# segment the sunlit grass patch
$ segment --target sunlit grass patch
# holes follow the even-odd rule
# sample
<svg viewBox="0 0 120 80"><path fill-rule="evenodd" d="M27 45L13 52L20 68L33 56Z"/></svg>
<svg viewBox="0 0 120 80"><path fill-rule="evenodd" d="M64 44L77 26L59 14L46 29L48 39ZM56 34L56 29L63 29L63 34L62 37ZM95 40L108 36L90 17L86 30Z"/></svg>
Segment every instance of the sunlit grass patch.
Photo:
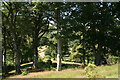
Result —
<svg viewBox="0 0 120 80"><path fill-rule="evenodd" d="M81 78L82 78L82 75L84 75L85 72L83 70L79 70L69 69L68 70L64 70L59 72L55 71L56 72L49 73L45 75L39 76L35 76L32 78L76 78L74 77L79 78L77 77ZM81 76L81 77L80 77L80 76Z"/></svg>
<svg viewBox="0 0 120 80"><path fill-rule="evenodd" d="M118 78L118 64L113 65L101 66L97 67L96 70L97 71L99 75L104 76L106 78ZM101 78L101 77L100 76L100 78ZM103 78L103 77L102 76L102 78Z"/></svg>

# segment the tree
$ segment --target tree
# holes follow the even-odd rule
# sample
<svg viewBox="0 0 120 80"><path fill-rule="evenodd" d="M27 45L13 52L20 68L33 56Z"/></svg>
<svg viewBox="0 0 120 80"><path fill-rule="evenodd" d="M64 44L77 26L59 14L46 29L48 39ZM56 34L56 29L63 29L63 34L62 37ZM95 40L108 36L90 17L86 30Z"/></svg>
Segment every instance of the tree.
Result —
<svg viewBox="0 0 120 80"><path fill-rule="evenodd" d="M33 41L32 43L34 44L32 44L33 48L33 52L34 56L33 61L33 66L34 68L38 68L38 52L37 48L39 47L39 42L43 35L45 34L49 27L49 20L48 22L49 18L48 16L47 18L47 13L46 15L44 7L46 7L46 4L44 3L31 3L31 7L30 10L31 8L30 12L31 12L30 16L31 20L30 18L31 22L31 26L32 25L31 29ZM35 8L32 8L33 7Z"/></svg>
<svg viewBox="0 0 120 80"><path fill-rule="evenodd" d="M60 22L59 24L60 16L60 9L57 8L55 11L56 16L55 14L57 25L57 31L58 29L57 36L57 71L60 71L61 69L61 55L62 53L61 48L61 44L62 44L59 32L60 28Z"/></svg>
<svg viewBox="0 0 120 80"><path fill-rule="evenodd" d="M7 9L8 13L8 14L3 12L3 15L6 19L8 23L12 38L13 46L13 51L15 55L15 59L16 69L16 74L19 74L20 72L20 53L18 41L18 37L17 36L19 35L17 31L17 25L16 24L17 20L17 16L19 15L17 15L19 11L19 6L18 8L17 3L13 3L9 2L11 3L3 2L4 6L4 9Z"/></svg>

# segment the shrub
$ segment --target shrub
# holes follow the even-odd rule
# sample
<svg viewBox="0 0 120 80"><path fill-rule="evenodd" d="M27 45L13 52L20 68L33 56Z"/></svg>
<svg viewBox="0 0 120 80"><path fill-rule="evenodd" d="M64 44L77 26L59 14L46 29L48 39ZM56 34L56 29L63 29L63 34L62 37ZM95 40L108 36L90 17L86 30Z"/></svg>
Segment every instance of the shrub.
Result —
<svg viewBox="0 0 120 80"><path fill-rule="evenodd" d="M38 62L43 62L44 58L43 57L39 57L38 60Z"/></svg>
<svg viewBox="0 0 120 80"><path fill-rule="evenodd" d="M89 71L93 71L96 67L96 65L92 64L88 64L88 66L86 66L84 70L88 73Z"/></svg>
<svg viewBox="0 0 120 80"><path fill-rule="evenodd" d="M115 56L109 56L107 60L107 63L110 64L114 64L118 63L119 59L119 57Z"/></svg>
<svg viewBox="0 0 120 80"><path fill-rule="evenodd" d="M75 61L76 62L81 62L81 60L82 54L78 52L73 52L75 53L71 54L70 59Z"/></svg>
<svg viewBox="0 0 120 80"><path fill-rule="evenodd" d="M56 71L56 68L52 67L50 67L51 72L52 71Z"/></svg>
<svg viewBox="0 0 120 80"><path fill-rule="evenodd" d="M23 76L28 74L29 72L28 73L27 69L26 69L22 71L22 74Z"/></svg>
<svg viewBox="0 0 120 80"><path fill-rule="evenodd" d="M86 71L86 74L88 78L104 78L104 76L100 75L98 75L98 71L96 69L96 65L92 64L88 64L87 68L86 66L84 70Z"/></svg>

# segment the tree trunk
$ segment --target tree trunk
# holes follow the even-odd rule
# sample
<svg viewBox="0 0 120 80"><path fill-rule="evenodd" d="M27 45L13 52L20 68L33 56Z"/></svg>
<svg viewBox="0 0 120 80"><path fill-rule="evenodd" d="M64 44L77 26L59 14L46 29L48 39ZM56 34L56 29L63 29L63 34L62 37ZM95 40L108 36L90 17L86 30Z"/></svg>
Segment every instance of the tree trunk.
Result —
<svg viewBox="0 0 120 80"><path fill-rule="evenodd" d="M0 39L0 46L1 46L1 48L0 48L0 73L2 73L2 38ZM2 29L0 28L0 35L2 35ZM0 75L0 79L2 80L2 75ZM1 13L0 13L1 14ZM1 36L2 37L2 36Z"/></svg>
<svg viewBox="0 0 120 80"><path fill-rule="evenodd" d="M38 52L36 44L34 47L34 55L33 62L33 66L36 70L38 67Z"/></svg>
<svg viewBox="0 0 120 80"><path fill-rule="evenodd" d="M61 40L59 38L57 41L57 71L60 71L61 69L61 52L62 54L61 47Z"/></svg>
<svg viewBox="0 0 120 80"><path fill-rule="evenodd" d="M95 56L95 65L97 65L97 66L101 65L101 53L102 45L98 44L98 48L96 53Z"/></svg>
<svg viewBox="0 0 120 80"><path fill-rule="evenodd" d="M95 43L93 43L92 47L93 45L94 58L95 56L94 62L96 66L99 66L101 63L101 50L102 46L98 44L98 48L96 50Z"/></svg>
<svg viewBox="0 0 120 80"><path fill-rule="evenodd" d="M3 45L4 46L3 53L3 71L5 75L7 73L6 64L6 36L5 38L6 34L6 27L4 26L3 32L4 30L3 35L4 42Z"/></svg>
<svg viewBox="0 0 120 80"><path fill-rule="evenodd" d="M3 68L4 76L7 72L6 65L6 49L3 49Z"/></svg>
<svg viewBox="0 0 120 80"><path fill-rule="evenodd" d="M20 68L20 56L18 52L17 51L15 52L16 56L15 60L16 64L16 74L20 74L21 73Z"/></svg>
<svg viewBox="0 0 120 80"><path fill-rule="evenodd" d="M33 51L34 55L33 60L33 66L36 70L38 67L38 53L37 46L38 48L37 44L38 46L38 41L36 35L37 37L36 33L34 36L33 43L33 49L34 53Z"/></svg>
<svg viewBox="0 0 120 80"><path fill-rule="evenodd" d="M58 29L57 33L58 37L57 38L57 71L60 71L61 69L61 52L62 54L61 47L61 42L62 44L60 37L60 29L61 31L60 25L60 21L59 23L60 19L60 9L57 8L55 11L55 16L57 24L57 31ZM56 7L58 4L59 3L56 3Z"/></svg>
<svg viewBox="0 0 120 80"><path fill-rule="evenodd" d="M87 65L88 65L90 61L89 56L87 56Z"/></svg>
<svg viewBox="0 0 120 80"><path fill-rule="evenodd" d="M17 43L16 37L14 32L12 32L13 42L13 48L15 56L15 62L16 74L20 74L21 73L20 66L20 54Z"/></svg>
<svg viewBox="0 0 120 80"><path fill-rule="evenodd" d="M101 54L97 53L95 55L95 65L99 66L100 64L100 55Z"/></svg>
<svg viewBox="0 0 120 80"><path fill-rule="evenodd" d="M85 45L85 32L86 30L84 28L83 32L84 30L83 35L83 65L85 66L86 65L85 60L86 56Z"/></svg>
<svg viewBox="0 0 120 80"><path fill-rule="evenodd" d="M85 59L86 55L85 54L85 50L83 53L83 63L84 67L86 64L85 63Z"/></svg>

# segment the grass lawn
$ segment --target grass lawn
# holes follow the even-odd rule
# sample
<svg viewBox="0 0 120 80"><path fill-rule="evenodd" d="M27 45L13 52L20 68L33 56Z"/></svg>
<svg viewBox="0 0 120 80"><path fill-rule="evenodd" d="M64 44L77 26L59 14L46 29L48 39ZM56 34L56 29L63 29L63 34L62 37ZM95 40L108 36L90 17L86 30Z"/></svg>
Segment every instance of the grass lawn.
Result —
<svg viewBox="0 0 120 80"><path fill-rule="evenodd" d="M36 76L31 77L33 78L84 78L85 76L84 77L85 71L81 69L76 70L74 69L66 69L68 70L58 71L60 72L55 71L55 72L44 74L46 75L42 75L38 76L40 75Z"/></svg>
<svg viewBox="0 0 120 80"><path fill-rule="evenodd" d="M23 76L24 75L19 75L8 77L11 78L87 78L85 71L83 68L72 68L70 69L65 69L61 71L57 72L58 71L50 71L36 72L28 73L30 74ZM112 65L100 66L95 69L97 71L96 75L101 75L97 78L118 78L118 64L114 64L116 65ZM103 76L105 77L100 77Z"/></svg>
<svg viewBox="0 0 120 80"><path fill-rule="evenodd" d="M98 73L96 74L101 75L106 77L104 78L118 78L118 64L114 64L116 65L113 65L109 66L111 65L107 66L101 66L96 68L96 69Z"/></svg>

